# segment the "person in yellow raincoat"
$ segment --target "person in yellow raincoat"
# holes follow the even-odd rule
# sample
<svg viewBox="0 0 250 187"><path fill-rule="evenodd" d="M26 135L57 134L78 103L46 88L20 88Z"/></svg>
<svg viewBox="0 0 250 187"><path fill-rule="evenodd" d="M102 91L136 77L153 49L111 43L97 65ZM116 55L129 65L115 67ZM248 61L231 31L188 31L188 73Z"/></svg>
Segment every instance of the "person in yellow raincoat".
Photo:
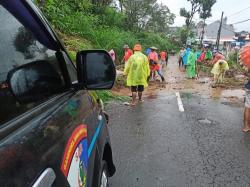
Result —
<svg viewBox="0 0 250 187"><path fill-rule="evenodd" d="M230 69L229 68L228 63L224 60L218 60L214 65L212 69L211 73L214 74L214 78L215 84L223 83L224 78L225 74L226 71Z"/></svg>
<svg viewBox="0 0 250 187"><path fill-rule="evenodd" d="M142 93L144 90L144 88L148 86L147 80L150 75L150 69L148 60L147 56L146 56L141 52L142 48L140 44L136 44L134 47L134 53L129 59L127 63L128 63L124 71L124 74L127 75L127 86L130 86L131 88L132 96L132 100L131 105L135 105L136 103L136 99L137 93L138 91L139 101L140 102L142 102Z"/></svg>

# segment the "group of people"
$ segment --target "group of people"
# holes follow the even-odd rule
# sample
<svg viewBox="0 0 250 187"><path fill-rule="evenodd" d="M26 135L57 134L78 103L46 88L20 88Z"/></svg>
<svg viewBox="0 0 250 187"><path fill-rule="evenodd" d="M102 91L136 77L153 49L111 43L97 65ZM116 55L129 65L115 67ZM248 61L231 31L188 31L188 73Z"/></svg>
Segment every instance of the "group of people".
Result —
<svg viewBox="0 0 250 187"><path fill-rule="evenodd" d="M185 70L187 74L187 78L192 78L190 79L198 78L201 65L204 64L213 66L211 73L214 75L214 83L217 84L223 83L223 78L224 80L225 72L230 69L229 68L227 61L225 59L224 55L218 51L216 51L212 52L209 47L204 47L201 49L193 50L190 45L185 50L184 46L180 51L178 60L179 68L184 67Z"/></svg>
<svg viewBox="0 0 250 187"><path fill-rule="evenodd" d="M124 74L127 76L127 86L131 87L132 96L132 100L130 105L135 106L136 102L137 94L139 99L139 102L143 102L142 95L144 88L148 86L148 81L154 80L157 72L163 81L166 81L161 70L167 64L168 60L168 55L166 50L162 51L158 55L156 47L152 47L148 50L146 50L146 55L142 53L142 46L139 44L135 44L132 51L128 45L124 45L124 56L122 60L125 64ZM224 57L221 53L217 51L213 52L208 48L204 48L195 51L191 49L191 47L186 48L182 48L180 52L178 61L179 67L185 69L188 78L194 78L198 77L199 67L203 64L212 65L213 67L211 73L215 74L214 75L214 80L216 84L222 83L224 78L225 73L229 68L228 64ZM246 132L250 131L249 118L250 120L250 80L246 86L247 91L245 103L244 122L243 131Z"/></svg>
<svg viewBox="0 0 250 187"><path fill-rule="evenodd" d="M131 105L133 106L136 105L136 101L137 93L139 98L139 102L143 102L142 98L142 94L144 90L144 88L148 86L148 81L153 81L156 77L156 72L160 77L162 82L166 81L165 80L162 70L163 67L167 65L168 57L167 50L163 50L158 55L156 47L150 47L148 51L147 49L145 54L142 53L142 47L140 44L136 44L133 48L133 52L128 45L124 45L124 56L122 60L125 64L124 74L127 75L127 86L131 87L132 97Z"/></svg>

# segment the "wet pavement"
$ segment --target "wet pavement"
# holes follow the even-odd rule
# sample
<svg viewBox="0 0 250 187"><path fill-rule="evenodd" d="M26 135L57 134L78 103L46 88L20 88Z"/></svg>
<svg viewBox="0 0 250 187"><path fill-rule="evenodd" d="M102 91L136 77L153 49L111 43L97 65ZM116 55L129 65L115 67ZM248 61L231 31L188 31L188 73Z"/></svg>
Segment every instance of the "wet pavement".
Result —
<svg viewBox="0 0 250 187"><path fill-rule="evenodd" d="M163 187L168 186L172 187L193 186L230 186L234 187L245 186L250 186L250 133L246 134L242 132L243 98L244 94L242 90L232 91L213 89L209 87L209 82L201 83L197 80L186 80L183 73L176 74L175 64L173 62L168 68L166 75L168 80L169 76L177 76L178 81L173 81L167 85L165 89L146 97L144 103L139 104L135 107L131 107L125 106L121 103L111 103L106 108L110 115L110 133L112 144L114 161L118 172L110 179L110 186L115 187L148 187ZM185 112L181 112L177 103L176 92L179 92Z"/></svg>

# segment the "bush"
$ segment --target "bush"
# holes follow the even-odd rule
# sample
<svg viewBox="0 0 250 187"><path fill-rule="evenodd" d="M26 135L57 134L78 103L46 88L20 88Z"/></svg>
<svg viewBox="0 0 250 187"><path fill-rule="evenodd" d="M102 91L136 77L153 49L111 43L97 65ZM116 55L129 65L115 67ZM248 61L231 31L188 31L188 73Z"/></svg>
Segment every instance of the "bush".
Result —
<svg viewBox="0 0 250 187"><path fill-rule="evenodd" d="M149 47L154 46L160 49L160 50L169 49L173 49L173 45L170 42L166 37L159 35L161 34L153 33L144 32L142 33L138 33L137 36L141 42L144 48L148 48Z"/></svg>
<svg viewBox="0 0 250 187"><path fill-rule="evenodd" d="M113 49L115 50L116 54L120 59L120 61L123 54L123 45L126 44L127 44L132 47L137 41L136 37L132 34L134 33L122 31L116 28L104 27L102 28L97 29L99 30L94 31L95 40L96 42L96 46L99 48L103 48L108 50Z"/></svg>

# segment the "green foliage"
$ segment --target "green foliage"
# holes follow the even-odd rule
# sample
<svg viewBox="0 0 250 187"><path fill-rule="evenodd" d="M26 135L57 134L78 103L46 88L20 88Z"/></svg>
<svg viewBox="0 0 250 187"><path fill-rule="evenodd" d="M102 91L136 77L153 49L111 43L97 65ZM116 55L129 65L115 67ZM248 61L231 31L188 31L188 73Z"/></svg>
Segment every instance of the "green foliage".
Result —
<svg viewBox="0 0 250 187"><path fill-rule="evenodd" d="M191 10L189 10L189 11L184 8L181 8L180 11L180 16L185 17L186 19L186 25L188 29L189 29L192 22L193 18L196 13L198 13L200 14L200 18L205 19L211 17L211 10L212 6L216 3L216 0L186 0L191 3Z"/></svg>
<svg viewBox="0 0 250 187"><path fill-rule="evenodd" d="M108 7L104 10L103 14L99 15L99 20L101 20L100 25L104 25L114 27L121 28L125 28L125 23L124 25L126 17L122 14L118 12L115 9Z"/></svg>
<svg viewBox="0 0 250 187"><path fill-rule="evenodd" d="M141 17L146 14L141 14L150 8L152 5L156 6L154 10L155 17L151 16L151 21L154 20L158 21L158 25L165 25L162 27L156 27L157 25L153 25L154 29L152 33L143 31L136 33L129 29L128 20L128 14L126 13L119 12L115 9L109 6L110 1L105 1L77 0L36 0L43 12L59 33L67 48L70 52L70 55L74 60L76 51L93 48L100 48L108 50L113 49L116 53L118 61L122 59L123 53L122 45L127 44L131 47L136 43L141 42L145 48L154 45L162 49L170 49L176 47L168 41L164 34L155 33L166 30L168 25L173 22L174 17L166 6L158 6L155 0L148 0L144 2L146 7L140 14ZM156 14L161 12L160 17L161 21L156 19ZM123 1L125 8L126 4L133 3L132 1ZM148 4L145 2L151 2ZM142 7L136 7L137 9ZM140 27L137 24L136 27Z"/></svg>
<svg viewBox="0 0 250 187"><path fill-rule="evenodd" d="M92 3L98 6L106 6L111 4L112 2L112 0L91 0Z"/></svg>
<svg viewBox="0 0 250 187"><path fill-rule="evenodd" d="M173 49L174 47L167 38L163 35L158 34L156 33L145 32L141 33L138 33L137 36L138 39L143 46L143 47L147 48L148 47L155 46L159 49L161 50L168 49Z"/></svg>
<svg viewBox="0 0 250 187"><path fill-rule="evenodd" d="M113 100L120 101L124 102L129 100L129 97L125 96L117 96L113 95L111 91L103 90L99 91L96 91L97 96L102 99L102 101L106 104L111 101Z"/></svg>
<svg viewBox="0 0 250 187"><path fill-rule="evenodd" d="M228 61L229 65L230 66L235 63L237 63L238 58L237 60L238 56L238 54L236 53L230 53L228 57Z"/></svg>
<svg viewBox="0 0 250 187"><path fill-rule="evenodd" d="M180 16L185 17L186 19L186 25L189 31L189 29L191 24L194 16L196 13L200 11L201 5L203 0L186 0L189 1L191 4L191 10L189 11L184 8L181 8L180 11Z"/></svg>
<svg viewBox="0 0 250 187"><path fill-rule="evenodd" d="M146 30L156 32L163 33L167 31L169 25L174 23L174 21L175 15L170 12L169 8L165 5L156 3L152 8L150 17L147 23L146 24Z"/></svg>
<svg viewBox="0 0 250 187"><path fill-rule="evenodd" d="M242 67L238 61L238 53L230 53L227 60L228 64L230 68L231 69L232 69L236 70L240 72L244 72L243 65Z"/></svg>
<svg viewBox="0 0 250 187"><path fill-rule="evenodd" d="M185 44L186 44L186 43L188 36L189 33L187 28L185 27L181 27L180 29L179 27L176 33L177 37L179 40L179 45L182 46Z"/></svg>
<svg viewBox="0 0 250 187"><path fill-rule="evenodd" d="M125 43L131 46L133 46L137 41L137 40L133 34L134 33L118 30L120 29L116 28L102 27L104 28L100 28L97 30L93 31L93 36L95 37L94 41L96 41L96 44L97 48L111 49L111 48L115 50L117 55L121 57L123 53L123 48L122 48L124 44Z"/></svg>
<svg viewBox="0 0 250 187"><path fill-rule="evenodd" d="M212 7L216 2L216 0L203 0L202 3L200 11L200 19L201 17L204 21L205 20L210 17L212 16L211 11Z"/></svg>
<svg viewBox="0 0 250 187"><path fill-rule="evenodd" d="M156 2L156 0L142 0L144 1L138 0L132 0L134 1L128 0L122 0L124 1L120 1L120 2L124 8L124 13L126 16L125 24L129 30L138 32L144 29L147 23L147 19L144 18L149 17L152 12L152 8Z"/></svg>
<svg viewBox="0 0 250 187"><path fill-rule="evenodd" d="M175 16L176 15L172 14L166 5L160 4L155 0L133 0L135 1L127 0L121 0L123 1L119 1L121 9L122 11L124 6L124 13L126 16L125 24L126 24L129 30L138 32L145 31L159 32L161 33L166 32L166 30L170 24L173 24Z"/></svg>

